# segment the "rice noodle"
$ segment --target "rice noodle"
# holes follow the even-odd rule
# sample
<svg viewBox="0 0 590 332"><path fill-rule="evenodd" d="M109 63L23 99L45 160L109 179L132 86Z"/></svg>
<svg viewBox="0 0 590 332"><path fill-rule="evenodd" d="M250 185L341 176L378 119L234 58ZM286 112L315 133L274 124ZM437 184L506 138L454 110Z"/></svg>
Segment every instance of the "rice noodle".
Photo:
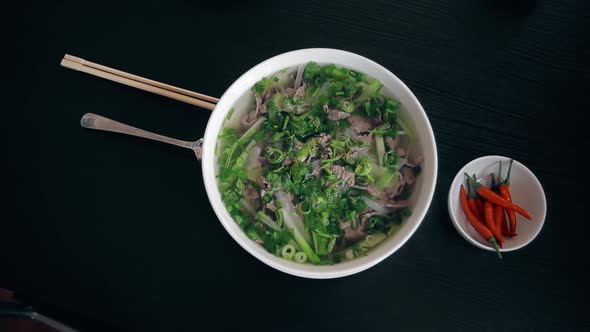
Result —
<svg viewBox="0 0 590 332"><path fill-rule="evenodd" d="M314 103L318 100L319 96L324 94L326 91L331 85L331 83L329 82L324 82L324 83L318 92L313 98L313 103Z"/></svg>
<svg viewBox="0 0 590 332"><path fill-rule="evenodd" d="M248 159L246 165L246 169L249 169L261 167L261 164L258 158L259 158L261 153L262 149L259 145L255 145L252 149L249 154Z"/></svg>
<svg viewBox="0 0 590 332"><path fill-rule="evenodd" d="M298 69L294 84L294 89L297 90L301 84L305 65L303 65L303 64L299 66Z"/></svg>
<svg viewBox="0 0 590 332"><path fill-rule="evenodd" d="M361 197L361 198L367 205L367 206L376 211L384 215L389 214L395 211L396 210L392 208L388 208L381 205L375 201L365 196Z"/></svg>
<svg viewBox="0 0 590 332"><path fill-rule="evenodd" d="M297 232L309 243L311 242L311 238L309 234L305 229L304 223L301 216L297 215L294 207L291 201L285 195L284 191L280 190L275 193L276 198L280 201L282 205L283 215L283 219L286 225L290 228Z"/></svg>

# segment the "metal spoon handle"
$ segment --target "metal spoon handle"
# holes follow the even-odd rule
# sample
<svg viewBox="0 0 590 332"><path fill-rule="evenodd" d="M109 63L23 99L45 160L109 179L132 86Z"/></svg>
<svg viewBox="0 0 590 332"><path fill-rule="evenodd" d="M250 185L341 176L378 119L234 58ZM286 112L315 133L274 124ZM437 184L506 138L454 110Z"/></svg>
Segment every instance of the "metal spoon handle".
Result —
<svg viewBox="0 0 590 332"><path fill-rule="evenodd" d="M157 134L134 127L91 113L87 113L82 117L80 122L82 127L90 129L100 130L113 132L135 136L166 143L194 150L199 160L201 156L201 151L202 139L195 142L191 142L180 140Z"/></svg>

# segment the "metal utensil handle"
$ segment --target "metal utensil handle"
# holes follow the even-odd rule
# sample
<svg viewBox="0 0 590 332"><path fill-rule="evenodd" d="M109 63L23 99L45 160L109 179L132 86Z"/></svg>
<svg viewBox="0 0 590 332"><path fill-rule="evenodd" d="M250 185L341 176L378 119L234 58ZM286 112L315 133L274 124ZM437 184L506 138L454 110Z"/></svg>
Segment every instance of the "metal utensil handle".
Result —
<svg viewBox="0 0 590 332"><path fill-rule="evenodd" d="M199 160L200 158L200 152L203 139L201 139L195 142L191 142L180 140L157 134L134 127L127 125L105 117L91 113L87 113L82 117L80 122L82 127L90 129L100 130L113 132L135 136L170 144L194 150Z"/></svg>

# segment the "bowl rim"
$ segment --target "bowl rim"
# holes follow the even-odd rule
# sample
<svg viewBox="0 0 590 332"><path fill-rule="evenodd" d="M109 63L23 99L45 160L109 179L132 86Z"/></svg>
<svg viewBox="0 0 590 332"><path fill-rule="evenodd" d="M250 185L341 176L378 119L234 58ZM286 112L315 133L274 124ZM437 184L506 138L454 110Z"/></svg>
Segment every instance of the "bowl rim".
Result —
<svg viewBox="0 0 590 332"><path fill-rule="evenodd" d="M468 162L458 171L449 187L447 198L447 207L450 219L453 225L459 234L470 243L478 248L490 251L495 251L495 249L490 246L484 245L474 239L460 224L453 211L452 198L454 188L458 187L465 171L469 166L478 162L489 159L497 160L498 159L508 160L512 159L515 165L522 168L522 170L529 174L534 181L534 185L538 187L543 198L542 203L542 209L543 213L540 217L539 225L526 242L520 244L509 248L500 248L500 252L508 252L520 249L531 243L540 233L544 225L547 211L547 203L544 188L534 173L524 164L513 158L500 155L485 155L474 159Z"/></svg>
<svg viewBox="0 0 590 332"><path fill-rule="evenodd" d="M282 272L301 277L319 279L325 279L342 277L354 274L370 268L383 260L399 249L415 232L424 219L430 207L435 192L438 173L438 156L435 138L430 122L420 102L405 84L396 76L383 66L363 56L351 52L328 48L307 48L283 53L270 58L253 67L242 75L224 92L211 115L206 128L202 153L202 167L203 179L209 200L220 222L233 239L245 250L262 262ZM361 63L367 66L371 66L391 80L395 82L400 91L411 99L416 112L414 116L420 120L428 135L420 138L424 143L431 146L432 156L432 173L431 178L424 180L426 188L421 195L426 195L422 210L413 212L411 218L416 217L414 224L406 226L406 234L394 245L379 254L375 253L349 261L326 266L305 264L299 264L285 260L269 253L254 242L250 240L233 220L227 211L221 199L216 177L215 160L215 152L218 133L222 126L225 118L235 102L246 92L245 88L250 89L252 85L244 82L251 81L253 75L258 80L267 75L271 75L285 68L312 61L315 57L325 57L344 58L354 60L359 67ZM297 63L287 59L299 59L303 57L308 60ZM354 63L348 67L355 68Z"/></svg>

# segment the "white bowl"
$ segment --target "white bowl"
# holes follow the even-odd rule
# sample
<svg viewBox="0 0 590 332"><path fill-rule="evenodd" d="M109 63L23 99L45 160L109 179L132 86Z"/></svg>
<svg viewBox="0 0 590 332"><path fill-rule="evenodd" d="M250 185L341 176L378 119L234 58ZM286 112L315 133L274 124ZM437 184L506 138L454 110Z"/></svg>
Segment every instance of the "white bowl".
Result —
<svg viewBox="0 0 590 332"><path fill-rule="evenodd" d="M536 177L526 166L515 160L513 163L510 181L510 189L513 201L528 211L532 216L532 222L517 214L516 237L505 237L505 242L501 251L505 252L515 250L523 247L532 241L539 233L544 223L546 212L546 199L542 186ZM494 155L481 157L471 161L458 172L451 185L448 195L448 210L453 224L459 233L469 242L479 248L491 251L495 250L483 237L479 235L469 223L462 209L459 196L461 183L465 185L465 178L464 173L475 174L478 179L493 173L497 175L498 171L498 162L502 160L502 177L506 176L510 158Z"/></svg>
<svg viewBox="0 0 590 332"><path fill-rule="evenodd" d="M233 238L246 250L261 261L274 268L293 275L310 278L332 278L341 277L357 273L377 264L401 247L416 230L422 221L431 203L437 178L437 152L433 131L424 110L416 98L403 82L385 68L371 60L353 53L332 49L303 49L282 54L269 59L252 68L231 85L219 100L208 123L204 137L202 165L204 182L209 199L216 214L224 227ZM325 64L332 63L354 69L367 74L371 77L380 80L384 85L382 92L399 100L402 105L401 114L415 130L418 138L418 147L424 157L421 174L416 182L410 202L412 215L405 220L400 230L371 251L366 256L328 266L319 266L308 264L300 264L280 258L269 253L260 245L250 240L233 220L223 204L215 175L218 170L215 153L218 135L231 108L236 106L236 112L240 112L244 105L252 100L251 93L252 86L263 77L272 75L286 68L295 68L310 61Z"/></svg>

